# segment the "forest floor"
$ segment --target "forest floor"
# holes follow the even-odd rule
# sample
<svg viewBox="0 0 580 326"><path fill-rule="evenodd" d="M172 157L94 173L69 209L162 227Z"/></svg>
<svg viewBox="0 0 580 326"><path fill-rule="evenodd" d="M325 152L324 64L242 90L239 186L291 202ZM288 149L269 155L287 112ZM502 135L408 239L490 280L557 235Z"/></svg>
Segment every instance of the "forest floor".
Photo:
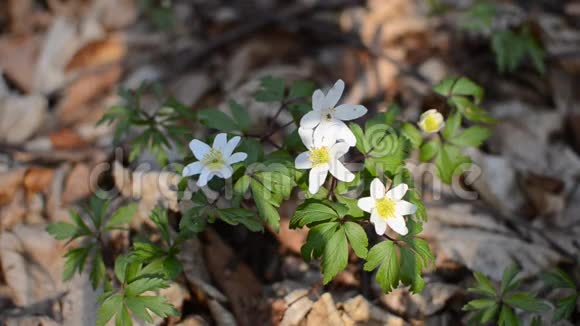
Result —
<svg viewBox="0 0 580 326"><path fill-rule="evenodd" d="M465 290L474 283L472 272L480 272L500 282L503 270L516 261L525 280L523 287L551 298L562 296L558 290L544 290L536 275L559 266L578 279L580 273L580 1L502 1L491 30L468 30L465 26L477 19L466 15L473 1L343 0L263 1L183 0L142 2L140 7L130 0L94 0L72 1L10 0L0 3L0 281L0 321L10 325L94 325L96 293L83 275L62 283L65 243L53 239L45 230L48 223L69 220L68 210L86 204L95 183L119 191L118 203L138 199L140 218L133 219L132 228L142 228L151 209L160 202L173 211L178 196L154 182L161 172L155 164L141 185L133 173L140 164L155 161L145 152L133 164L127 164L128 144L114 146L112 126L95 125L105 111L120 101L119 88L135 88L147 81L158 81L164 90L193 110L225 106L231 98L248 107L257 131L270 125L281 126L291 118L286 113L275 115L276 107L252 102L261 77L272 75L286 80L310 80L325 88L341 77L347 84L345 102L362 103L373 112L383 111L393 103L399 103L404 118L415 122L423 111L435 108L445 113L447 107L430 88L447 76L466 76L485 87L483 107L501 122L493 125L493 135L481 148L470 152L477 170L457 179L454 187L436 184L429 178L418 178L429 219L422 234L437 257L425 274L425 291L417 295L402 287L386 296L353 255L348 268L327 286L322 286L319 262L305 263L299 253L307 231L287 228L292 209L281 207L282 225L279 235L271 231L256 233L218 222L183 247L184 276L163 292L183 315L156 321L161 325L248 325L269 324L300 325L356 324L371 325L458 325L466 322L462 307L472 296ZM511 62L519 49L506 48L496 57L490 36L499 29L515 30L525 24L544 50L543 68L526 56L513 71L499 72L498 61ZM129 243L126 235L118 235L109 245L119 252ZM424 175L426 169L413 158L408 165L416 175ZM143 105L154 105L154 99L144 99ZM201 133L192 126L192 135Z"/></svg>

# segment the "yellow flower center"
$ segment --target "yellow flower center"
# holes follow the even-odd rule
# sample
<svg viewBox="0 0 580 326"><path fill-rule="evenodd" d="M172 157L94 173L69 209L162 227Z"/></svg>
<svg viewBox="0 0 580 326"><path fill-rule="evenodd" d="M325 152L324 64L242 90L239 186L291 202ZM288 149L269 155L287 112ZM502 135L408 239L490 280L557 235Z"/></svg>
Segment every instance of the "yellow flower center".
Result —
<svg viewBox="0 0 580 326"><path fill-rule="evenodd" d="M203 164L211 169L217 169L221 168L224 163L225 163L223 159L223 155L221 151L213 149L211 149L204 157L202 163L203 161Z"/></svg>
<svg viewBox="0 0 580 326"><path fill-rule="evenodd" d="M325 147L321 147L321 148L312 149L310 152L310 156L309 158L313 166L318 166L329 162L330 158L329 150Z"/></svg>
<svg viewBox="0 0 580 326"><path fill-rule="evenodd" d="M424 127L425 131L430 132L437 131L435 130L439 129L439 122L436 117L435 114L429 114L424 121Z"/></svg>
<svg viewBox="0 0 580 326"><path fill-rule="evenodd" d="M395 209L396 203L392 200L388 198L385 197L380 199L376 200L376 208L378 213L380 217L385 219L394 217L395 215Z"/></svg>

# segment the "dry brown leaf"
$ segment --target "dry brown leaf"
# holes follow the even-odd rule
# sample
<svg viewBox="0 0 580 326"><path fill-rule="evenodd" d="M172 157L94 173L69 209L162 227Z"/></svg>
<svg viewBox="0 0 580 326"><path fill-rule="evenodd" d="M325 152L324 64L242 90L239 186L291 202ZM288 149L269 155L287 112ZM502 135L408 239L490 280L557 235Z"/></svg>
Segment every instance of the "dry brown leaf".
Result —
<svg viewBox="0 0 580 326"><path fill-rule="evenodd" d="M26 173L24 179L24 187L28 193L34 193L44 191L46 191L48 187L52 181L54 173L54 170L52 169L40 167L31 167Z"/></svg>
<svg viewBox="0 0 580 326"><path fill-rule="evenodd" d="M49 137L52 145L52 149L61 150L69 150L83 147L87 145L87 143L82 137L79 133L74 130L66 128L64 128L51 134Z"/></svg>
<svg viewBox="0 0 580 326"><path fill-rule="evenodd" d="M47 101L43 96L37 95L29 95L25 96L13 95L9 95L2 98L0 94L0 142L5 142L11 144L19 144L31 137L41 126L45 122L45 118L47 114Z"/></svg>
<svg viewBox="0 0 580 326"><path fill-rule="evenodd" d="M17 168L0 173L0 206L4 205L11 201L17 189L20 188L23 183L24 177L26 172L26 168Z"/></svg>
<svg viewBox="0 0 580 326"><path fill-rule="evenodd" d="M294 326L299 325L310 311L314 303L308 296L309 291L305 289L299 289L295 290L284 297L285 311L282 319L279 326Z"/></svg>
<svg viewBox="0 0 580 326"><path fill-rule="evenodd" d="M80 199L88 196L91 194L90 183L90 173L91 173L89 165L81 163L74 166L66 178L62 195L62 205L65 206L70 204Z"/></svg>
<svg viewBox="0 0 580 326"><path fill-rule="evenodd" d="M59 104L56 110L60 120L66 124L72 123L82 119L88 113L86 106L89 102L98 98L111 89L120 79L122 72L122 68L120 64L114 64L95 71L81 77L77 80L65 90L64 98Z"/></svg>
<svg viewBox="0 0 580 326"><path fill-rule="evenodd" d="M0 39L0 67L9 79L25 92L28 93L32 91L36 62L41 43L41 38L37 36L7 36Z"/></svg>
<svg viewBox="0 0 580 326"><path fill-rule="evenodd" d="M339 326L341 325L345 325L330 293L323 293L320 299L313 304L312 308L308 314L306 320L306 325L308 326L333 325Z"/></svg>
<svg viewBox="0 0 580 326"><path fill-rule="evenodd" d="M78 50L65 67L65 72L68 73L75 70L82 69L88 69L90 68L118 62L125 56L126 52L125 44L120 34L111 34L105 38L89 42L80 49Z"/></svg>

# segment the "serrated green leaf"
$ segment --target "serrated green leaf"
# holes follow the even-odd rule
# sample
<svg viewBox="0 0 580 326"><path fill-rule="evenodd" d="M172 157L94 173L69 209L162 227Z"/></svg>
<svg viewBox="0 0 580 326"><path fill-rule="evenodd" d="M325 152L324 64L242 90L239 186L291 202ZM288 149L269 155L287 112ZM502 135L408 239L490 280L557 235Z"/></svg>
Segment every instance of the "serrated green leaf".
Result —
<svg viewBox="0 0 580 326"><path fill-rule="evenodd" d="M516 315L513 310L508 306L506 305L502 305L498 321L498 325L501 326L519 326L520 324L518 319Z"/></svg>
<svg viewBox="0 0 580 326"><path fill-rule="evenodd" d="M46 231L57 240L65 240L74 238L77 234L78 228L71 224L63 222L55 222L57 223L52 223L47 226Z"/></svg>
<svg viewBox="0 0 580 326"><path fill-rule="evenodd" d="M90 198L89 205L89 214L96 230L100 229L102 222L107 211L109 206L109 202L105 200L99 198L98 195L94 195Z"/></svg>
<svg viewBox="0 0 580 326"><path fill-rule="evenodd" d="M491 297L495 297L496 295L496 290L493 285L491 281L486 276L481 273L475 271L474 276L476 280L476 285L474 288L470 288L469 287L468 292L475 293L486 296Z"/></svg>
<svg viewBox="0 0 580 326"><path fill-rule="evenodd" d="M435 162L437 169L438 175L443 182L447 184L451 184L453 176L459 175L465 171L469 166L471 162L470 158L464 155L457 147L448 144L444 144L442 148L438 153L436 157Z"/></svg>
<svg viewBox="0 0 580 326"><path fill-rule="evenodd" d="M454 112L454 113L448 116L444 129L442 133L443 137L447 140L454 138L461 124L461 116L458 112Z"/></svg>
<svg viewBox="0 0 580 326"><path fill-rule="evenodd" d="M255 95L255 100L259 102L278 102L284 100L284 93L285 87L284 82L282 79L271 77L273 76L268 76L261 79L261 88Z"/></svg>
<svg viewBox="0 0 580 326"><path fill-rule="evenodd" d="M339 216L337 212L332 208L326 205L319 201L311 200L307 200L304 204L299 205L295 213L290 222L290 228L294 229L297 228L301 228L305 226L320 222L324 222L338 220Z"/></svg>
<svg viewBox="0 0 580 326"><path fill-rule="evenodd" d="M159 317L164 318L171 316L177 316L180 314L176 310L172 305L168 303L166 298L158 296L140 296L133 299L137 301Z"/></svg>
<svg viewBox="0 0 580 326"><path fill-rule="evenodd" d="M372 247L367 256L367 261L364 266L364 271L371 271L380 265L375 278L383 290L383 291L387 293L398 287L399 281L399 261L397 255L395 246L393 242L388 240L385 240Z"/></svg>
<svg viewBox="0 0 580 326"><path fill-rule="evenodd" d="M245 152L248 156L244 163L248 165L257 162L261 162L264 156L263 145L259 140L251 138L245 138L240 144L237 150L240 152Z"/></svg>
<svg viewBox="0 0 580 326"><path fill-rule="evenodd" d="M183 270L183 266L179 260L176 256L177 255L168 255L163 261L163 263L164 271L168 279L173 280L177 278L180 275Z"/></svg>
<svg viewBox="0 0 580 326"><path fill-rule="evenodd" d="M366 233L362 227L358 224L353 222L346 222L343 226L350 244L353 250L358 257L364 259L367 257L368 251L368 239Z"/></svg>
<svg viewBox="0 0 580 326"><path fill-rule="evenodd" d="M543 300L537 298L531 294L526 292L519 292L508 295L503 301L513 307L521 309L530 312L541 312L549 310L550 306Z"/></svg>
<svg viewBox="0 0 580 326"><path fill-rule="evenodd" d="M499 308L499 304L498 303L494 303L494 304L490 306L483 309L483 312L481 316L481 322L482 324L486 324L490 322L495 319L496 316Z"/></svg>
<svg viewBox="0 0 580 326"><path fill-rule="evenodd" d="M125 289L125 296L128 297L132 296L136 296L148 291L152 291L168 287L169 285L165 279L158 277L142 277L135 280L128 284L128 285Z"/></svg>
<svg viewBox="0 0 580 326"><path fill-rule="evenodd" d="M238 125L226 114L216 109L209 108L199 111L198 116L200 122L206 126L206 127L226 132L230 132L235 131L239 129Z"/></svg>
<svg viewBox="0 0 580 326"><path fill-rule="evenodd" d="M183 214L179 224L180 232L189 232L198 233L204 231L207 224L207 221L204 215L201 214L200 208L195 207L188 210Z"/></svg>
<svg viewBox="0 0 580 326"><path fill-rule="evenodd" d="M463 308L464 311L480 310L491 307L492 306L497 303L496 302L496 301L492 299L476 299L468 302Z"/></svg>
<svg viewBox="0 0 580 326"><path fill-rule="evenodd" d="M512 290L517 287L519 282L518 282L515 277L519 272L518 267L514 264L504 270L502 277L502 280L500 288L500 294L504 295Z"/></svg>
<svg viewBox="0 0 580 326"><path fill-rule="evenodd" d="M301 254L303 258L306 262L310 262L311 260L322 256L325 247L330 238L335 232L340 223L337 222L328 222L319 224L311 228L308 233L306 241L301 248Z"/></svg>
<svg viewBox="0 0 580 326"><path fill-rule="evenodd" d="M257 217L256 213L243 208L227 208L218 210L218 214L222 220L231 225L237 225L241 223L243 225L251 231L256 232L263 231L263 226L261 222Z"/></svg>
<svg viewBox="0 0 580 326"><path fill-rule="evenodd" d="M80 247L69 250L64 256L66 258L64 267L63 272L63 281L67 281L71 279L77 271L80 273L83 271L85 264L90 253L93 248L91 245L87 247Z"/></svg>
<svg viewBox="0 0 580 326"><path fill-rule="evenodd" d="M542 274L542 279L547 286L555 288L566 288L575 289L576 287L574 280L566 273L560 269L555 269L555 270Z"/></svg>
<svg viewBox="0 0 580 326"><path fill-rule="evenodd" d="M294 99L304 97L311 97L316 87L315 84L310 81L294 81L290 86L288 99Z"/></svg>
<svg viewBox="0 0 580 326"><path fill-rule="evenodd" d="M491 116L488 112L472 103L468 98L461 96L454 96L449 100L450 104L456 107L465 117L467 119L474 122L489 123L494 123L498 121Z"/></svg>
<svg viewBox="0 0 580 326"><path fill-rule="evenodd" d="M323 284L326 284L332 280L338 273L346 268L348 261L348 245L346 235L344 228L338 228L330 238L324 248L322 260Z"/></svg>
<svg viewBox="0 0 580 326"><path fill-rule="evenodd" d="M105 226L107 229L111 229L120 225L129 223L134 216L136 212L138 207L136 203L131 203L131 204L121 207L114 212L111 217L108 221Z"/></svg>
<svg viewBox="0 0 580 326"><path fill-rule="evenodd" d="M410 141L414 149L415 148L419 148L421 145L423 141L423 137L421 132L414 126L407 122L403 124L401 131L404 136Z"/></svg>
<svg viewBox="0 0 580 326"><path fill-rule="evenodd" d="M361 209L358 206L358 199L336 194L336 198L340 203L344 204L347 208L345 215L352 217L354 219L359 219L365 217L365 212Z"/></svg>
<svg viewBox="0 0 580 326"><path fill-rule="evenodd" d="M401 246L400 249L401 271L400 275L401 281L404 284L410 286L410 291L413 293L419 293L423 290L425 283L422 277L422 273L423 267L422 258L415 254L413 250L404 246Z"/></svg>
<svg viewBox="0 0 580 326"><path fill-rule="evenodd" d="M482 127L478 126L473 126L466 129L459 134L455 136L449 140L452 144L462 147L478 147L491 135L491 131L487 128Z"/></svg>
<svg viewBox="0 0 580 326"><path fill-rule="evenodd" d="M426 208L417 190L412 190L407 192L407 197L408 201L415 205L417 209L414 215L418 220L423 221L427 221L428 217Z"/></svg>
<svg viewBox="0 0 580 326"><path fill-rule="evenodd" d="M115 326L132 326L133 324L132 319L127 308L125 304L123 304L121 309L120 310L116 315L115 320Z"/></svg>
<svg viewBox="0 0 580 326"><path fill-rule="evenodd" d="M92 232L77 212L73 210L69 210L69 215L78 229L78 235L90 235L93 233Z"/></svg>
<svg viewBox="0 0 580 326"><path fill-rule="evenodd" d="M233 119L237 124L241 131L246 131L250 129L252 125L251 118L246 109L234 100L231 100L228 102L230 111L232 115Z"/></svg>
<svg viewBox="0 0 580 326"><path fill-rule="evenodd" d="M579 295L577 293L566 297L560 300L556 304L556 308L554 316L554 321L568 320L570 319L575 308L578 300Z"/></svg>
<svg viewBox="0 0 580 326"><path fill-rule="evenodd" d="M355 136L356 140L356 148L362 153L366 153L370 149L370 145L369 145L362 129L358 124L354 123L349 123L349 127Z"/></svg>
<svg viewBox="0 0 580 326"><path fill-rule="evenodd" d="M105 326L109 320L111 320L115 314L119 313L123 305L123 299L120 294L116 294L110 296L104 301L100 307L97 312L97 316L96 325L99 326Z"/></svg>
<svg viewBox="0 0 580 326"><path fill-rule="evenodd" d="M94 256L92 264L91 271L89 276L93 289L97 289L103 282L105 278L106 274L106 269L101 252L97 250L97 252Z"/></svg>
<svg viewBox="0 0 580 326"><path fill-rule="evenodd" d="M163 256L166 254L165 250L151 243L143 242L135 242L133 245L133 250L130 254L130 258L134 261L143 262L147 262L159 257Z"/></svg>
<svg viewBox="0 0 580 326"><path fill-rule="evenodd" d="M420 155L419 157L420 161L425 162L429 161L434 157L437 155L441 148L441 144L439 140L440 139L433 139L423 144L420 148Z"/></svg>
<svg viewBox="0 0 580 326"><path fill-rule="evenodd" d="M280 227L280 216L277 209L272 205L271 193L265 189L263 185L254 179L252 179L250 185L255 203L259 213L263 220L267 222L277 233Z"/></svg>
<svg viewBox="0 0 580 326"><path fill-rule="evenodd" d="M115 275L120 282L123 283L125 282L125 278L127 267L129 263L129 259L127 255L121 255L116 257L115 261L114 268Z"/></svg>

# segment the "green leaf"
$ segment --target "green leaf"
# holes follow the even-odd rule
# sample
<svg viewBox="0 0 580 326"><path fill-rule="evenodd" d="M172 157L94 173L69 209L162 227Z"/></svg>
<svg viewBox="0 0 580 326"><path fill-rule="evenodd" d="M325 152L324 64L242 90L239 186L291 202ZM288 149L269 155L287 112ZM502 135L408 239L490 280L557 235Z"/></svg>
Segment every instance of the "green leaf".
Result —
<svg viewBox="0 0 580 326"><path fill-rule="evenodd" d="M450 115L449 115L446 122L445 127L442 133L443 137L447 140L453 139L458 130L461 124L461 116L458 111L454 113Z"/></svg>
<svg viewBox="0 0 580 326"><path fill-rule="evenodd" d="M254 179L252 179L250 185L255 203L259 213L263 220L267 222L277 233L280 227L280 216L276 208L272 204L271 197L271 193L265 189L263 185Z"/></svg>
<svg viewBox="0 0 580 326"><path fill-rule="evenodd" d="M508 295L503 301L513 307L521 309L530 312L542 312L546 311L550 309L550 307L544 300L538 299L531 294L526 292L519 292Z"/></svg>
<svg viewBox="0 0 580 326"><path fill-rule="evenodd" d="M251 118L246 109L234 100L231 100L228 102L230 111L232 114L233 119L236 123L241 131L246 131L250 129L252 125Z"/></svg>
<svg viewBox="0 0 580 326"><path fill-rule="evenodd" d="M364 259L367 257L368 251L368 239L366 233L362 227L358 224L353 222L346 222L343 226L345 230L348 239L353 250L358 257Z"/></svg>
<svg viewBox="0 0 580 326"><path fill-rule="evenodd" d="M248 156L244 163L248 165L253 163L262 161L264 156L263 147L261 142L256 139L252 138L244 138L237 149L238 152L245 152Z"/></svg>
<svg viewBox="0 0 580 326"><path fill-rule="evenodd" d="M347 210L345 214L353 218L354 219L359 219L365 217L365 212L361 209L358 206L358 199L336 194L336 199L347 207Z"/></svg>
<svg viewBox="0 0 580 326"><path fill-rule="evenodd" d="M411 124L407 122L403 124L401 131L404 136L410 141L413 146L413 148L418 148L421 146L423 139L422 133L414 126Z"/></svg>
<svg viewBox="0 0 580 326"><path fill-rule="evenodd" d="M479 147L491 134L490 129L478 126L473 126L466 129L458 135L449 140L453 144L462 147Z"/></svg>
<svg viewBox="0 0 580 326"><path fill-rule="evenodd" d="M106 269L101 252L98 250L94 257L92 266L91 271L89 276L93 289L97 289L101 283L102 284L105 279L106 273Z"/></svg>
<svg viewBox="0 0 580 326"><path fill-rule="evenodd" d="M356 140L356 148L362 153L367 153L368 150L370 150L370 145L369 145L362 129L358 124L354 123L350 123L349 126L351 130L355 136Z"/></svg>
<svg viewBox="0 0 580 326"><path fill-rule="evenodd" d="M147 310L147 308L145 304L142 299L142 295L137 297L128 297L125 299L125 303L127 306L132 312L135 315L141 319L148 323L153 323L154 321L150 314Z"/></svg>
<svg viewBox="0 0 580 326"><path fill-rule="evenodd" d="M91 218L96 229L100 229L101 224L109 206L109 202L99 198L98 195L94 195L90 198L89 205L89 210L90 208L89 214Z"/></svg>
<svg viewBox="0 0 580 326"><path fill-rule="evenodd" d="M436 155L437 155L441 148L441 144L439 139L433 139L423 144L420 148L420 155L419 157L420 161L425 162L430 161Z"/></svg>
<svg viewBox="0 0 580 326"><path fill-rule="evenodd" d="M121 283L125 283L125 278L127 267L129 263L129 259L127 255L121 255L116 257L115 261L114 268L115 275L117 278Z"/></svg>
<svg viewBox="0 0 580 326"><path fill-rule="evenodd" d="M530 326L543 326L543 322L541 316L534 316L531 321L530 324Z"/></svg>
<svg viewBox="0 0 580 326"><path fill-rule="evenodd" d="M227 208L218 210L218 214L222 220L231 225L235 225L242 224L251 231L256 232L263 230L263 226L261 222L257 217L255 213L246 209L242 208Z"/></svg>
<svg viewBox="0 0 580 326"><path fill-rule="evenodd" d="M63 222L55 222L57 223L52 223L47 226L46 231L57 240L65 240L74 238L77 234L77 227L71 224Z"/></svg>
<svg viewBox="0 0 580 326"><path fill-rule="evenodd" d="M435 92L445 97L450 98L458 96L470 96L474 99L475 103L479 103L483 97L483 89L478 85L469 79L465 77L461 77L457 78L449 78L444 80L439 83L433 88Z"/></svg>
<svg viewBox="0 0 580 326"><path fill-rule="evenodd" d="M130 258L134 261L144 262L148 262L154 259L165 255L165 250L151 243L143 242L135 242L133 245L133 250L131 253Z"/></svg>
<svg viewBox="0 0 580 326"><path fill-rule="evenodd" d="M495 297L496 295L496 290L493 285L491 281L486 276L481 273L475 271L474 276L476 280L476 285L474 288L470 288L469 287L468 292L474 293L489 297Z"/></svg>
<svg viewBox="0 0 580 326"><path fill-rule="evenodd" d="M200 214L200 207L193 207L185 212L182 217L179 224L180 232L191 232L198 233L204 231L207 224L207 221L204 215Z"/></svg>
<svg viewBox="0 0 580 326"><path fill-rule="evenodd" d="M326 284L332 280L338 273L346 268L348 261L348 244L344 228L339 228L330 238L324 248L322 260L323 284Z"/></svg>
<svg viewBox="0 0 580 326"><path fill-rule="evenodd" d="M476 31L483 31L491 27L493 22L493 19L496 14L496 8L495 4L487 1L483 1L478 3L474 3L470 8L462 22L463 27L469 30Z"/></svg>
<svg viewBox="0 0 580 326"><path fill-rule="evenodd" d="M483 309L481 317L481 322L482 324L486 324L490 322L495 319L495 317L499 308L499 304L498 303L494 303L494 304L488 307Z"/></svg>
<svg viewBox="0 0 580 326"><path fill-rule="evenodd" d="M419 293L423 290L425 283L422 277L422 273L423 267L422 262L422 258L415 254L413 250L404 246L400 247L401 270L400 277L402 283L409 286L412 293Z"/></svg>
<svg viewBox="0 0 580 326"><path fill-rule="evenodd" d="M428 217L427 215L427 211L425 206L421 199L421 197L417 191L418 190L412 190L408 191L407 196L408 201L415 205L417 208L417 210L414 215L418 220L423 221L427 221Z"/></svg>
<svg viewBox="0 0 580 326"><path fill-rule="evenodd" d="M226 114L216 109L209 108L199 111L198 116L200 122L209 128L215 129L226 132L230 132L235 131L239 129L238 125Z"/></svg>
<svg viewBox="0 0 580 326"><path fill-rule="evenodd" d="M562 299L556 303L556 308L554 316L554 321L569 320L571 317L576 305L579 295L577 294L573 294Z"/></svg>
<svg viewBox="0 0 580 326"><path fill-rule="evenodd" d="M547 286L554 288L566 288L575 289L576 287L574 280L566 273L560 269L556 269L542 275L542 279Z"/></svg>
<svg viewBox="0 0 580 326"><path fill-rule="evenodd" d="M255 100L259 102L278 102L284 100L284 88L285 90L284 82L282 79L271 77L273 76L268 76L261 79L261 88L255 95Z"/></svg>
<svg viewBox="0 0 580 326"><path fill-rule="evenodd" d="M135 280L130 283L125 289L125 296L136 296L148 291L152 291L160 289L169 287L167 281L162 278L158 277L143 277Z"/></svg>
<svg viewBox="0 0 580 326"><path fill-rule="evenodd" d="M339 226L339 222L328 222L319 224L311 228L308 233L306 241L303 245L301 249L301 254L303 258L306 262L310 262L314 257L314 259L322 256L325 247L330 238L335 232Z"/></svg>
<svg viewBox="0 0 580 326"><path fill-rule="evenodd" d="M168 303L166 298L158 296L140 296L132 299L133 301L137 300L141 304L158 316L162 318L165 318L169 316L178 316L179 314L172 305Z"/></svg>
<svg viewBox="0 0 580 326"><path fill-rule="evenodd" d="M164 271L168 279L172 280L176 279L183 270L183 266L179 260L176 256L177 255L168 255L163 261L163 265Z"/></svg>
<svg viewBox="0 0 580 326"><path fill-rule="evenodd" d="M492 299L476 299L468 302L463 308L464 311L481 310L492 306L496 304L496 301Z"/></svg>
<svg viewBox="0 0 580 326"><path fill-rule="evenodd" d="M367 256L367 261L364 266L364 271L371 271L380 265L380 266L376 274L376 279L383 291L387 293L398 287L399 279L399 263L394 243L391 241L385 240L372 247Z"/></svg>
<svg viewBox="0 0 580 326"><path fill-rule="evenodd" d="M515 279L516 276L519 272L518 267L514 264L505 269L502 276L502 280L500 290L500 294L504 295L506 294L518 286L519 282Z"/></svg>
<svg viewBox="0 0 580 326"><path fill-rule="evenodd" d="M337 212L332 208L326 205L321 202L314 200L307 200L306 202L298 206L297 210L291 220L289 225L291 229L299 228L316 223L320 222L324 222L338 220L339 217Z"/></svg>
<svg viewBox="0 0 580 326"><path fill-rule="evenodd" d="M96 326L105 326L110 319L112 319L115 314L119 313L123 305L123 298L121 294L116 294L110 296L104 301L100 307L97 312L97 317Z"/></svg>
<svg viewBox="0 0 580 326"><path fill-rule="evenodd" d="M516 315L513 310L508 306L506 305L502 305L502 306L499 317L498 324L500 326L519 326L520 324L518 319Z"/></svg>
<svg viewBox="0 0 580 326"><path fill-rule="evenodd" d="M311 97L316 87L315 84L310 81L294 81L290 86L288 99L294 99L304 97Z"/></svg>
<svg viewBox="0 0 580 326"><path fill-rule="evenodd" d="M435 163L437 167L437 171L440 178L444 183L451 184L453 176L459 175L465 171L469 166L471 162L470 158L466 156L456 147L452 145L445 144L436 156Z"/></svg>
<svg viewBox="0 0 580 326"><path fill-rule="evenodd" d="M115 320L115 325L118 326L132 326L133 324L132 319L127 308L125 304L124 303L121 309L117 314Z"/></svg>
<svg viewBox="0 0 580 326"><path fill-rule="evenodd" d="M71 279L78 270L80 274L83 270L89 254L93 247L89 246L87 247L80 247L69 250L64 256L66 259L63 271L63 281L67 281Z"/></svg>
<svg viewBox="0 0 580 326"><path fill-rule="evenodd" d="M111 229L120 225L129 223L134 216L136 212L138 207L136 203L131 203L131 204L121 207L114 213L108 221L105 226L107 229Z"/></svg>
<svg viewBox="0 0 580 326"><path fill-rule="evenodd" d="M474 122L489 123L494 123L498 121L491 116L488 112L472 103L468 98L460 96L456 96L449 100L450 104L456 107L465 117L467 119Z"/></svg>
<svg viewBox="0 0 580 326"><path fill-rule="evenodd" d="M78 236L85 235L90 235L93 233L92 232L77 212L73 210L69 210L69 214L71 218L76 226L78 230Z"/></svg>

